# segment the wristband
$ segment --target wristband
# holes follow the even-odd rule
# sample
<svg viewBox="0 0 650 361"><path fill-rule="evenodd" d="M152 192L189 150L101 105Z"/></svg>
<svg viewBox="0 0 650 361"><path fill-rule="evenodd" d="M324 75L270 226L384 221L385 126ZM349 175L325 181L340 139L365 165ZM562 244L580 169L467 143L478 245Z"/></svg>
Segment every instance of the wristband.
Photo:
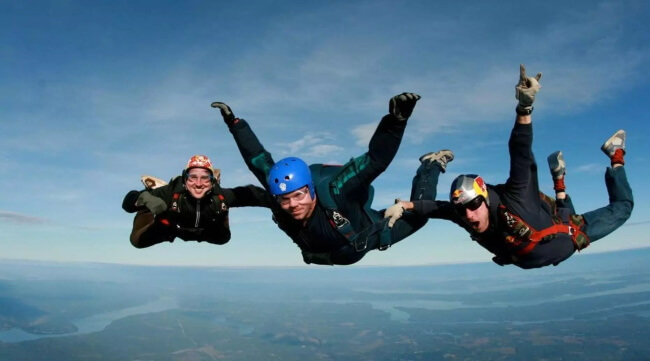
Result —
<svg viewBox="0 0 650 361"><path fill-rule="evenodd" d="M525 108L522 107L518 105L516 108L516 113L521 116L525 116L530 115L533 111L534 107L531 106L529 109Z"/></svg>

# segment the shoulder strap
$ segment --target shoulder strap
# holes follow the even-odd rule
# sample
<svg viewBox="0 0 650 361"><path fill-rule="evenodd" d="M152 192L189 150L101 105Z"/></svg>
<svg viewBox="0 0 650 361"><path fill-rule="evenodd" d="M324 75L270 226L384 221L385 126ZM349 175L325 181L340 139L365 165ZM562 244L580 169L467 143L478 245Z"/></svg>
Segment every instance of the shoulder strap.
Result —
<svg viewBox="0 0 650 361"><path fill-rule="evenodd" d="M325 209L336 210L337 206L331 194L330 186L330 182L333 176L340 171L341 167L342 166L318 164L313 164L309 166L311 172L312 182L314 183L314 187L320 203Z"/></svg>
<svg viewBox="0 0 650 361"><path fill-rule="evenodd" d="M212 190L213 194L212 196L213 200L213 205L214 209L217 214L221 214L223 212L228 212L228 207L225 201L225 196L223 190L217 182L214 182Z"/></svg>
<svg viewBox="0 0 650 361"><path fill-rule="evenodd" d="M331 194L331 179L341 171L342 166L338 165L314 164L310 166L312 178L316 192L322 205L327 209L334 211L336 211L338 208ZM371 212L371 207L374 196L374 187L370 184L368 192L368 199L363 206L364 211L373 222L376 222L380 220L375 217L375 212Z"/></svg>
<svg viewBox="0 0 650 361"><path fill-rule="evenodd" d="M348 219L343 216L338 210L338 207L331 194L330 181L334 175L340 171L341 166L318 164L311 164L310 168L312 179L319 203L326 211L326 213L332 224L344 237L349 240L356 235Z"/></svg>
<svg viewBox="0 0 650 361"><path fill-rule="evenodd" d="M172 196L169 204L168 205L169 210L175 213L180 213L180 205L182 200L184 196L183 194L185 190L183 183L182 176L176 176L170 180L169 185L171 186Z"/></svg>

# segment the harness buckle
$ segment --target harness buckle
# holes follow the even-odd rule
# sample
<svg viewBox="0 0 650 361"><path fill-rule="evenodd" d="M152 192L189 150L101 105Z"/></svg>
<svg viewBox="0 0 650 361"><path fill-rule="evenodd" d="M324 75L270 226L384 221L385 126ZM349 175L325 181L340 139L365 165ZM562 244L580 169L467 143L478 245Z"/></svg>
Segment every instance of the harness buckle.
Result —
<svg viewBox="0 0 650 361"><path fill-rule="evenodd" d="M384 251L391 247L391 245L389 244L387 245L380 245L378 248L379 251Z"/></svg>
<svg viewBox="0 0 650 361"><path fill-rule="evenodd" d="M346 225L350 223L349 222L346 218L336 211L333 211L332 214L332 218L337 228L341 228Z"/></svg>
<svg viewBox="0 0 650 361"><path fill-rule="evenodd" d="M568 234L569 236L573 236L575 233L575 228L571 226L568 226Z"/></svg>
<svg viewBox="0 0 650 361"><path fill-rule="evenodd" d="M364 241L359 241L359 239L355 240L353 243L355 250L358 252L364 251L367 247L368 242L368 238L366 237L356 237L358 238L362 238L363 240Z"/></svg>

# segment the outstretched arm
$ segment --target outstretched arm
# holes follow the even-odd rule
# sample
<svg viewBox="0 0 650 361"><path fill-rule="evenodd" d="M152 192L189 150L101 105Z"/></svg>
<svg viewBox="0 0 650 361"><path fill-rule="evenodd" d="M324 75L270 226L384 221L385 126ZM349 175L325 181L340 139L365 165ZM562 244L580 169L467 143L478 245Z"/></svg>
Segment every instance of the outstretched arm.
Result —
<svg viewBox="0 0 650 361"><path fill-rule="evenodd" d="M226 201L229 207L261 207L270 208L275 202L266 190L253 185L248 185L228 189L228 188L223 189Z"/></svg>
<svg viewBox="0 0 650 361"><path fill-rule="evenodd" d="M125 196L123 200L122 206L123 210L127 212L128 213L133 213L138 211L145 208L143 207L145 206L139 206L137 205L137 201L140 195L141 191L134 190L130 190Z"/></svg>
<svg viewBox="0 0 650 361"><path fill-rule="evenodd" d="M415 201L399 201L390 207L387 208L384 213L384 218L390 218L388 225L391 228L397 220L402 217L404 211L411 211L416 214L425 216L429 218L442 219L450 220L460 225L461 220L453 209L453 203L446 201L424 200L419 200Z"/></svg>
<svg viewBox="0 0 650 361"><path fill-rule="evenodd" d="M541 77L541 72L534 77L527 77L523 63L520 67L520 78L516 88L516 98L519 102L516 108L516 121L511 134L509 142L510 164L510 172L508 180L506 183L508 194L515 198L526 198L526 196L533 194L536 198L538 193L536 165L532 149L533 134L531 114L533 110L533 104L536 94L541 87L538 81Z"/></svg>
<svg viewBox="0 0 650 361"><path fill-rule="evenodd" d="M212 102L211 107L219 109L225 122L229 129L246 164L263 186L267 189L267 175L274 162L270 153L266 151L252 130L247 122L243 119L236 118L230 107L226 104L222 102Z"/></svg>
<svg viewBox="0 0 650 361"><path fill-rule="evenodd" d="M123 201L122 207L126 212L131 213L147 208L155 215L162 213L167 209L167 201L171 196L171 185L165 185L155 189L139 191L135 190L128 192Z"/></svg>

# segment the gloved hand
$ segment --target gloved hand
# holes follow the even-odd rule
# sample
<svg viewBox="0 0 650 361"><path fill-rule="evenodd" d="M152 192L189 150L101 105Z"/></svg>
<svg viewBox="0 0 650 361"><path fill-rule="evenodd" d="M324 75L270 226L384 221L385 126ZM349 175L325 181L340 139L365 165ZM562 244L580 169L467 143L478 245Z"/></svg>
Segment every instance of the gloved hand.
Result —
<svg viewBox="0 0 650 361"><path fill-rule="evenodd" d="M167 206L166 202L162 199L153 195L146 191L143 191L140 195L137 200L137 205L144 206L149 209L154 216L158 215L167 210Z"/></svg>
<svg viewBox="0 0 650 361"><path fill-rule="evenodd" d="M411 115L416 103L421 97L420 95L413 93L406 93L406 92L395 96L390 99L389 106L389 113L395 116L398 120L402 121L406 121Z"/></svg>
<svg viewBox="0 0 650 361"><path fill-rule="evenodd" d="M133 190L128 192L123 201L122 206L122 207L126 212L131 213L138 211L138 207L136 205L138 199L140 194L140 192L136 190Z"/></svg>
<svg viewBox="0 0 650 361"><path fill-rule="evenodd" d="M535 77L526 77L525 65L520 64L520 78L518 83L516 86L516 97L519 101L517 108L517 113L521 115L528 115L532 112L533 108L532 106L535 99L535 96L541 87L539 83L542 74L538 73Z"/></svg>
<svg viewBox="0 0 650 361"><path fill-rule="evenodd" d="M390 218L388 225L389 228L392 228L396 221L402 217L404 210L404 208L401 203L400 199L396 199L395 204L386 209L384 213L384 218Z"/></svg>
<svg viewBox="0 0 650 361"><path fill-rule="evenodd" d="M233 112L230 107L226 104L222 102L214 102L210 105L214 108L219 108L224 121L227 125L231 125L235 123L236 118Z"/></svg>

